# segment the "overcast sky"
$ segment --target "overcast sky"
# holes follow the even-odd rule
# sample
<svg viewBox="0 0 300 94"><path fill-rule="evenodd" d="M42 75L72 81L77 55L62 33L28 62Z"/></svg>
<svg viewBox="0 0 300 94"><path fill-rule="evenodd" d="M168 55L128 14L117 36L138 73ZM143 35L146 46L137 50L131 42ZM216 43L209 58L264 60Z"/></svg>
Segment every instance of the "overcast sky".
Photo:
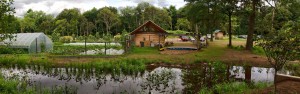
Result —
<svg viewBox="0 0 300 94"><path fill-rule="evenodd" d="M143 2L148 2L158 7L167 7L171 5L175 5L177 9L184 6L187 3L183 1L185 0L14 0L14 5L13 5L16 9L15 8L16 13L15 15L19 17L23 17L23 16L29 8L30 9L38 11L40 10L46 12L46 13L56 15L66 8L70 9L71 8L78 8L82 11L81 12L92 9L93 7L100 8L106 6L111 6L119 8L119 7L132 6L137 6L138 3Z"/></svg>

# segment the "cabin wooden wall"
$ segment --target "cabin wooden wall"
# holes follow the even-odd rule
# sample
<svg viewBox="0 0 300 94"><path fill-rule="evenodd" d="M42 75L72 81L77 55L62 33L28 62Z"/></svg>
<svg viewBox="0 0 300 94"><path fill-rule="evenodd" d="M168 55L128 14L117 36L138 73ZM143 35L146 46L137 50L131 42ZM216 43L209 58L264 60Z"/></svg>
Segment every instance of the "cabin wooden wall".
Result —
<svg viewBox="0 0 300 94"><path fill-rule="evenodd" d="M224 36L223 33L219 32L217 33L215 33L215 39L220 40L218 39L223 39Z"/></svg>
<svg viewBox="0 0 300 94"><path fill-rule="evenodd" d="M159 34L155 33L141 33L139 34L135 34L134 41L136 46L137 46L141 47L140 42L144 42L144 46L147 47L148 47L152 44L151 43L157 44L158 42L159 44L159 40L162 45L163 43L164 45L165 39L162 35L160 38L160 41L159 38Z"/></svg>

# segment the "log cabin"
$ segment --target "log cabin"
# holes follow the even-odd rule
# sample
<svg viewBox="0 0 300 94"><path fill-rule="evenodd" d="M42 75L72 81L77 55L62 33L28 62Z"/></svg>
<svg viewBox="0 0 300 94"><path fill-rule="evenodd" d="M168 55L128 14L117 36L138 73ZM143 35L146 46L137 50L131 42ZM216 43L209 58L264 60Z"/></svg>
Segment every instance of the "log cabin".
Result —
<svg viewBox="0 0 300 94"><path fill-rule="evenodd" d="M160 44L163 45L165 41L166 36L168 33L163 29L159 26L153 22L151 21L147 21L147 22L143 24L130 33L130 34L133 38L132 39L135 44L135 46L142 47L152 47L156 46Z"/></svg>

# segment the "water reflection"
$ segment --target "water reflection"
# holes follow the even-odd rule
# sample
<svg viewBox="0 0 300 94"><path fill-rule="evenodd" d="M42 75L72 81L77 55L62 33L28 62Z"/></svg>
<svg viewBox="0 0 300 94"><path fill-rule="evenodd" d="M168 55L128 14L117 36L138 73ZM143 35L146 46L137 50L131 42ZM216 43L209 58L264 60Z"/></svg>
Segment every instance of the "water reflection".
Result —
<svg viewBox="0 0 300 94"><path fill-rule="evenodd" d="M151 69L153 70L137 71L133 71L129 73L122 70L105 71L104 69L87 68L79 67L52 68L51 68L35 65L34 66L18 67L4 67L0 69L6 77L10 77L16 75L23 77L27 77L32 85L37 85L41 88L53 87L66 85L71 86L77 87L77 93L83 94L87 94L101 93L99 94L124 93L137 94L144 93L153 94L162 93L166 94L183 93L196 93L203 87L211 87L215 84L220 83L231 80L244 81L255 81L253 82L265 81L272 82L273 78L274 70L271 68L247 67L237 66L228 66L214 67L207 65L199 65L199 66L187 69L174 68L158 67Z"/></svg>

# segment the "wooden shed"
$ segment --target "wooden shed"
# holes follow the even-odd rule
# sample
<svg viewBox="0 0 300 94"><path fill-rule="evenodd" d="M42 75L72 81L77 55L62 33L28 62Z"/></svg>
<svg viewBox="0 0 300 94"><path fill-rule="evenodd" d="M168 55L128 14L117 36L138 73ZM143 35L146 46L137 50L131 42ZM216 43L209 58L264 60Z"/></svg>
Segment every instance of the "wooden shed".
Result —
<svg viewBox="0 0 300 94"><path fill-rule="evenodd" d="M162 45L164 44L167 33L166 31L159 26L153 22L151 21L147 21L147 22L140 26L129 34L133 36L133 40L136 46L141 47L154 47L155 45L162 44Z"/></svg>
<svg viewBox="0 0 300 94"><path fill-rule="evenodd" d="M223 31L219 30L217 30L214 32L214 36L216 40L218 40L223 39L224 35Z"/></svg>

